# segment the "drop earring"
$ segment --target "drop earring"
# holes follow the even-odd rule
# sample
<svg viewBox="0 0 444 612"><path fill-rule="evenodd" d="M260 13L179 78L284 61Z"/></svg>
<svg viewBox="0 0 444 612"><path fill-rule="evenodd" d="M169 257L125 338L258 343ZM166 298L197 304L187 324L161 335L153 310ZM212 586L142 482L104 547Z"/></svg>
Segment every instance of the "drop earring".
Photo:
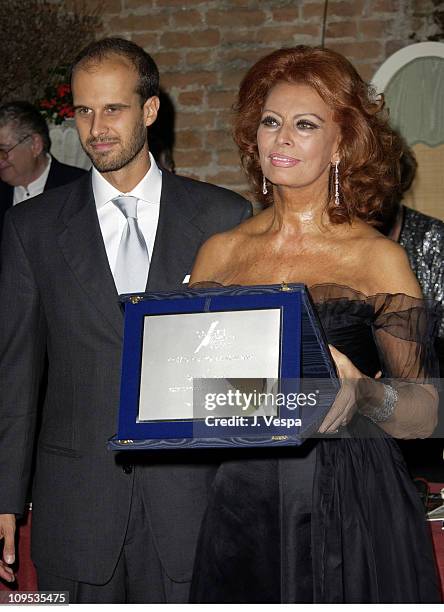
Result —
<svg viewBox="0 0 444 612"><path fill-rule="evenodd" d="M335 206L339 206L340 204L339 189L339 160L336 160L335 163L334 175L335 195L334 199L335 203Z"/></svg>
<svg viewBox="0 0 444 612"><path fill-rule="evenodd" d="M262 192L265 196L268 192L267 185L265 176L263 174L263 181Z"/></svg>

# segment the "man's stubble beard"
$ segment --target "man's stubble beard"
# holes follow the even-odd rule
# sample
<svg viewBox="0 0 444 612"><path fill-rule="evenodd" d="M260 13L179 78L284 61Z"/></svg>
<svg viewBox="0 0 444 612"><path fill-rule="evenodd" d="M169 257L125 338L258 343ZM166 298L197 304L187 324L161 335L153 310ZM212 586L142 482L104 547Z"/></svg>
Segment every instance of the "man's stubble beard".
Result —
<svg viewBox="0 0 444 612"><path fill-rule="evenodd" d="M91 139L87 140L84 146L82 142L82 147L98 172L112 172L120 170L132 162L140 153L147 141L147 133L145 124L141 123L135 127L134 130L128 141L128 146L113 154L108 153L104 155L94 153L87 147L92 142L105 142L108 140L113 141L113 139Z"/></svg>

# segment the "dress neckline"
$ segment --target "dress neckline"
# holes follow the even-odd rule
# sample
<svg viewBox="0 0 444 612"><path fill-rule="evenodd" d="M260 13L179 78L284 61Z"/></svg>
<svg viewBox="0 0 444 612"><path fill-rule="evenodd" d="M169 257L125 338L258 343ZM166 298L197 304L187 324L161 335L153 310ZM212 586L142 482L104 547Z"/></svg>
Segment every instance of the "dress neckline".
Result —
<svg viewBox="0 0 444 612"><path fill-rule="evenodd" d="M369 300L373 298L384 297L392 297L401 296L409 299L413 301L424 302L434 302L429 298L417 297L401 292L392 293L388 292L379 292L367 294L360 290L344 284L322 282L324 283L316 283L312 285L307 285L308 290L311 295L314 293L320 293L324 291L332 293L337 292L337 295L332 295L331 299L351 298L349 296L356 296L356 299L363 300Z"/></svg>
<svg viewBox="0 0 444 612"><path fill-rule="evenodd" d="M390 310L398 309L401 310L417 307L440 308L441 306L437 301L431 298L423 297L415 297L402 292L391 293L389 292L377 292L373 294L367 294L360 290L340 283L334 283L323 282L310 285L305 285L314 303L319 304L330 302L344 301L351 302L362 302L373 305L373 307L379 309L383 304L391 306ZM223 287L227 288L231 287L235 288L246 287L264 286L264 284L258 285L242 285L238 284L226 285L216 281L200 281L192 285L191 289L196 288L210 288ZM302 285L305 283L300 283L284 281L284 284L297 284ZM277 283L271 283L271 285L277 285Z"/></svg>

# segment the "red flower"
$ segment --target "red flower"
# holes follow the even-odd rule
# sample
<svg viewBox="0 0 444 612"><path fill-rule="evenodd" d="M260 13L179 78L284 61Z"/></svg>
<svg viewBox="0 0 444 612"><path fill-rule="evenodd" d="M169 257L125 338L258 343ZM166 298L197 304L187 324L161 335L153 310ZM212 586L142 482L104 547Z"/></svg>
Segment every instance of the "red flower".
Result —
<svg viewBox="0 0 444 612"><path fill-rule="evenodd" d="M47 119L58 124L62 123L65 119L74 117L74 110L72 106L71 89L70 85L67 83L60 83L59 85L50 87L46 90L46 98L39 101L39 106L42 112Z"/></svg>
<svg viewBox="0 0 444 612"><path fill-rule="evenodd" d="M69 84L64 83L57 86L57 95L62 98L69 94L71 90Z"/></svg>
<svg viewBox="0 0 444 612"><path fill-rule="evenodd" d="M58 112L58 116L65 118L71 117L75 114L71 105L67 103L64 103L60 108Z"/></svg>

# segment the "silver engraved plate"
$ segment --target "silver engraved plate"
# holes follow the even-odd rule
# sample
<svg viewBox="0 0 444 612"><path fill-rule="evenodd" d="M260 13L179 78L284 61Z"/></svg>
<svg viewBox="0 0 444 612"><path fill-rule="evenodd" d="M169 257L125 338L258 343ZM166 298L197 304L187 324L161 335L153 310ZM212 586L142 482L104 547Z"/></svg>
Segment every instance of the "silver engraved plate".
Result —
<svg viewBox="0 0 444 612"><path fill-rule="evenodd" d="M197 415L193 407L193 379L220 379L213 382L218 390L222 379L229 379L224 383L230 387L230 380L255 379L266 389L269 380L275 380L279 378L281 312L279 308L272 309L157 315L147 315L144 319L141 376L138 417L138 422L191 419Z"/></svg>

